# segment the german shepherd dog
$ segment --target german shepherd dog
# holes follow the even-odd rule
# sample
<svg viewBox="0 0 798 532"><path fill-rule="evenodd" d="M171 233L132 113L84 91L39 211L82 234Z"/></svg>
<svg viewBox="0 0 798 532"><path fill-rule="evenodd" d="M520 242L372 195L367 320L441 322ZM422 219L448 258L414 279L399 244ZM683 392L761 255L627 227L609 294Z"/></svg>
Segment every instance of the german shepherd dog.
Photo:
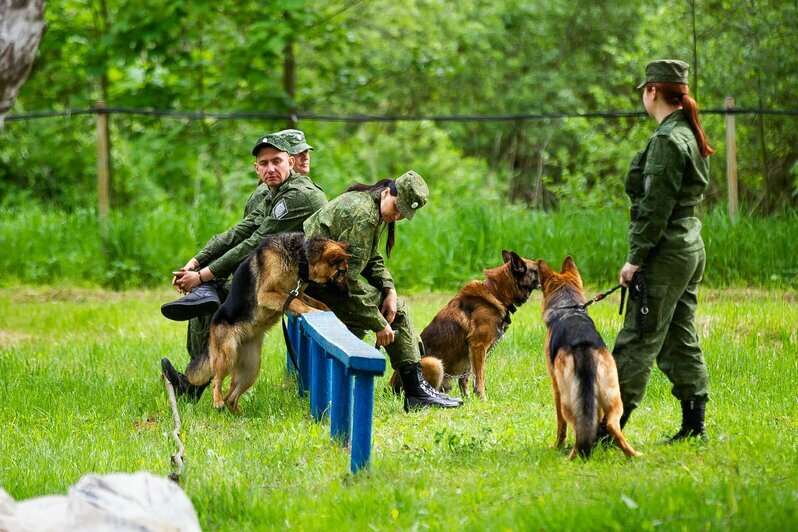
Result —
<svg viewBox="0 0 798 532"><path fill-rule="evenodd" d="M503 250L502 255L504 263L500 266L484 270L486 279L482 281L474 280L465 285L447 305L441 309L421 334L425 355L421 360L424 379L437 390L450 391L456 377L463 397L467 397L469 378L474 374L474 391L479 398L486 399L485 384L485 362L488 354L497 344L511 323L511 315L520 306L526 302L535 288L539 287L536 261L523 258L514 252ZM402 386L395 373L392 382L395 392Z"/></svg>
<svg viewBox="0 0 798 532"><path fill-rule="evenodd" d="M568 256L563 263L560 274L554 271L542 260L538 260L537 267L543 294L543 318L547 327L545 350L547 368L551 378L557 419L556 448L562 448L566 437L568 422L573 427L576 442L569 456L572 461L578 454L586 458L590 456L595 441L598 422L605 415L608 432L628 457L642 455L633 449L621 433L619 421L623 411L615 362L584 306L586 299L584 295L582 279L572 258Z"/></svg>
<svg viewBox="0 0 798 532"><path fill-rule="evenodd" d="M206 384L213 375L213 406L218 409L227 406L232 413L240 414L239 398L255 381L259 373L264 333L281 319L284 304L292 290L299 288L300 295L292 300L287 310L295 315L318 310L330 310L326 305L303 293L308 281L323 284L349 295L347 276L348 266L347 242L337 242L321 237L308 237L298 232L269 235L252 254L239 265L233 277L228 297L215 313L211 321L209 348L203 355L191 361L186 370L188 381L196 385ZM228 394L222 397L222 383L228 374L233 374Z"/></svg>

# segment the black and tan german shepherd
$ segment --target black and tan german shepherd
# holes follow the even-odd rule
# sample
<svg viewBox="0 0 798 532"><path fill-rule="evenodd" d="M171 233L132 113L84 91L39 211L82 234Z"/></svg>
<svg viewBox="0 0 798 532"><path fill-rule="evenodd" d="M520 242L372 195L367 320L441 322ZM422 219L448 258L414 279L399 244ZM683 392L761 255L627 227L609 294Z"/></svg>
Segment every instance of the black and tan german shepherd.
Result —
<svg viewBox="0 0 798 532"><path fill-rule="evenodd" d="M219 410L226 405L232 412L240 414L239 400L243 393L253 385L259 373L264 333L281 319L283 306L291 291L299 287L300 296L292 300L287 310L296 315L316 310L329 310L324 304L303 293L308 281L324 284L345 294L349 292L347 279L348 265L347 242L337 242L321 237L306 237L301 233L281 233L268 236L252 254L239 265L233 277L229 295L213 316L211 324L209 348L202 356L192 360L185 371L188 381L195 385L204 385L213 375L213 405ZM222 383L228 374L233 374L228 394L222 397Z"/></svg>
<svg viewBox="0 0 798 532"><path fill-rule="evenodd" d="M474 280L465 285L447 305L441 309L421 334L425 355L421 360L424 379L437 390L451 391L453 378L457 378L462 395L467 396L470 375L474 374L474 391L478 397L485 399L485 363L488 353L500 340L511 322L511 315L520 306L526 302L535 288L539 287L536 261L523 258L513 251L503 250L502 255L504 264L484 271L486 277L484 281ZM400 386L399 379L395 374L392 383L396 391Z"/></svg>
<svg viewBox="0 0 798 532"><path fill-rule="evenodd" d="M557 420L556 446L561 449L566 439L567 422L573 427L576 442L569 456L572 461L578 454L586 458L590 456L596 437L597 426L601 417L606 416L608 432L627 456L638 456L642 454L633 449L621 433L619 421L623 411L615 362L584 306L585 302L582 279L572 258L568 256L563 263L560 274L551 270L545 261L538 259L537 268L543 295L543 318L547 327L545 346L546 363L552 383Z"/></svg>

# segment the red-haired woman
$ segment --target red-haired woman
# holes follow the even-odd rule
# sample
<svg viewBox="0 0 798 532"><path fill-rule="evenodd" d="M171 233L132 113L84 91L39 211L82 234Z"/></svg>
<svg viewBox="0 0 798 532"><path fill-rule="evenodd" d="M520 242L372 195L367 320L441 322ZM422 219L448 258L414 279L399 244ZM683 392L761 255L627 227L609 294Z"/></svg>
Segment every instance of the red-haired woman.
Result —
<svg viewBox="0 0 798 532"><path fill-rule="evenodd" d="M646 297L630 298L623 328L618 334L613 352L618 369L624 412L621 422L622 428L643 397L654 361L672 383L672 394L681 402L683 417L681 428L668 442L691 438L706 439L704 421L708 390L707 368L695 329L697 289L705 267L705 249L700 233L701 223L694 215L708 185L708 155L715 153L708 143L699 120L697 104L688 91L688 63L674 60L651 61L645 68L646 80L638 86L646 112L660 124L645 146L634 158L625 179L625 189L631 200L631 219L628 235L629 248L626 261L620 272L620 281L623 286L644 285Z"/></svg>

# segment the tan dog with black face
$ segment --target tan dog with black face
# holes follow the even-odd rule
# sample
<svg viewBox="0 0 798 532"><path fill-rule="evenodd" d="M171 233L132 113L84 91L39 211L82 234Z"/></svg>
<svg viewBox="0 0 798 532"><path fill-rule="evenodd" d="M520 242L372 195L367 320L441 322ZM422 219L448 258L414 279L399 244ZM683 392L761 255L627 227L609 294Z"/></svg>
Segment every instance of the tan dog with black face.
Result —
<svg viewBox="0 0 798 532"><path fill-rule="evenodd" d="M450 391L453 385L452 380L457 377L462 396L467 397L469 377L474 374L474 391L480 398L485 399L485 363L488 353L500 340L511 322L511 315L518 307L526 302L534 289L539 287L536 262L532 260L523 258L514 252L505 250L501 252L505 264L484 271L486 277L484 281L470 281L459 292L434 318L421 334L425 355L421 360L424 379L437 390ZM395 391L402 385L395 374L392 381Z"/></svg>
<svg viewBox="0 0 798 532"><path fill-rule="evenodd" d="M572 461L578 454L588 458L595 442L598 423L602 417L606 417L608 432L627 456L638 456L642 454L632 448L622 434L619 422L623 409L618 382L618 374L614 360L585 309L585 299L581 277L572 258L568 256L564 262L560 273L552 271L544 260L538 260L537 265L543 297L543 318L547 327L545 346L546 363L552 383L557 420L556 446L560 448L564 445L568 422L574 428L576 442L569 456Z"/></svg>
<svg viewBox="0 0 798 532"><path fill-rule="evenodd" d="M226 405L232 412L240 414L239 398L255 381L259 373L264 332L280 320L284 303L301 280L300 295L292 300L287 310L295 315L318 310L330 310L326 305L303 293L308 281L333 287L348 295L349 291L347 277L348 265L347 242L337 242L321 237L306 238L303 233L279 233L266 238L256 250L239 266L234 275L228 297L214 315L211 324L209 351L191 361L185 372L190 383L197 385L206 384L213 374L213 404L218 410ZM233 374L228 394L222 397L222 382L228 374Z"/></svg>

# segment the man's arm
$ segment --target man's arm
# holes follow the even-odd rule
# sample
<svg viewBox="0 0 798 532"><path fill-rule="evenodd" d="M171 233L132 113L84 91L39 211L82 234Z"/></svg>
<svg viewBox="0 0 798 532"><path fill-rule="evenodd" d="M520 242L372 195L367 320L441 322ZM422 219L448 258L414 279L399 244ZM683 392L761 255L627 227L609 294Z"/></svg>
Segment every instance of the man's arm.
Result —
<svg viewBox="0 0 798 532"><path fill-rule="evenodd" d="M236 246L252 234L261 223L265 213L258 207L248 215L241 221L224 232L216 235L211 238L203 249L193 257L202 265L207 265L215 259L217 259Z"/></svg>
<svg viewBox="0 0 798 532"><path fill-rule="evenodd" d="M259 225L253 227L248 236L239 241L235 246L229 249L220 257L207 265L216 278L225 278L234 272L240 263L269 235L284 232L302 231L303 222L324 203L318 198L309 198L304 190L291 190L280 198L273 200L271 212L261 217Z"/></svg>

